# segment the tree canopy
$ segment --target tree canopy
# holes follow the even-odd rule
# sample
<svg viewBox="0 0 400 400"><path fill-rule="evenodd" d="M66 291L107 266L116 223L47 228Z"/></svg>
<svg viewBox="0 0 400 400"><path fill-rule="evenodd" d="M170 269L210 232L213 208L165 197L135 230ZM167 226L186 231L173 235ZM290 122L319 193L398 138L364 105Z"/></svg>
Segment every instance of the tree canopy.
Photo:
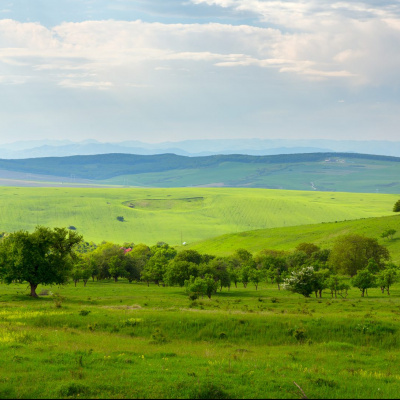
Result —
<svg viewBox="0 0 400 400"><path fill-rule="evenodd" d="M377 239L365 237L355 234L346 235L340 236L335 242L329 257L329 264L338 272L352 276L356 276L357 272L367 267L371 259L381 268L384 266L384 261L388 261L390 257L388 249L378 243Z"/></svg>
<svg viewBox="0 0 400 400"><path fill-rule="evenodd" d="M28 282L31 289L31 296L38 297L36 291L38 284L66 284L73 266L73 247L82 241L82 237L75 232L64 228L57 228L51 229L46 227L38 226L33 233L21 230L10 234L0 242L0 275L3 281L10 285L13 281L24 282Z"/></svg>

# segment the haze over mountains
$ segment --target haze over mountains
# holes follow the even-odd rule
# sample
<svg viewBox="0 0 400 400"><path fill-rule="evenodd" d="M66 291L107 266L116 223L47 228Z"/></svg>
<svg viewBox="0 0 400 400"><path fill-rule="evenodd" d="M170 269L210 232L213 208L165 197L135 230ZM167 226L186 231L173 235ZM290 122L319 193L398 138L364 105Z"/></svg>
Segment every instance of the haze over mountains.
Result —
<svg viewBox="0 0 400 400"><path fill-rule="evenodd" d="M315 140L261 139L219 139L215 140L190 140L174 142L148 143L136 140L119 142L106 143L93 140L87 140L80 142L76 142L65 140L49 140L21 141L0 145L0 159L18 159L42 157L60 157L78 155L88 155L118 153L146 155L171 153L186 156L204 156L222 154L267 155L328 152L345 152L394 156L400 156L400 142L382 141L362 141L350 140L346 141L324 140Z"/></svg>

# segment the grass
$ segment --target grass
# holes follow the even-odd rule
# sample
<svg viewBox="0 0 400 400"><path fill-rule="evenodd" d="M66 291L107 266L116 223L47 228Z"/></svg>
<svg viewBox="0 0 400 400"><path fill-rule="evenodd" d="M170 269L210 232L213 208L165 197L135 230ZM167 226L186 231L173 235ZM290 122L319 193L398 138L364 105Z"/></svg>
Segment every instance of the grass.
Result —
<svg viewBox="0 0 400 400"><path fill-rule="evenodd" d="M116 283L104 281L57 288L40 288L59 294L55 302L54 296L44 296L38 300L27 298L25 285L0 286L0 350L3 358L0 367L0 398L7 398L301 398L300 393L293 382L297 383L309 398L397 398L400 388L400 285L393 288L391 297L381 294L378 289L370 290L369 297L361 300L359 290L351 289L348 299L331 299L327 292L322 299L308 299L282 291L271 285L263 284L259 290L236 288L219 293L210 300L189 301L181 288L166 288L121 282Z"/></svg>
<svg viewBox="0 0 400 400"><path fill-rule="evenodd" d="M33 230L37 224L53 227L58 226L75 226L87 241L141 242L151 245L160 240L175 245L184 241L189 243L228 233L286 226L287 227L324 222L390 215L393 205L398 199L397 195L290 191L259 189L207 188L137 189L32 188L2 187L0 191L0 210L1 230L11 232L20 229ZM124 216L124 222L117 221L118 216Z"/></svg>
<svg viewBox="0 0 400 400"><path fill-rule="evenodd" d="M380 217L338 222L315 224L299 226L257 230L224 235L189 245L187 248L195 249L202 253L206 253L224 256L232 253L239 248L244 248L253 253L255 253L263 249L294 250L298 244L305 242L310 243L314 243L323 248L331 248L335 239L339 236L351 233L358 234L379 239L379 243L387 247L391 254L394 262L400 263L400 214L387 217ZM397 233L392 240L379 238L386 229L395 229Z"/></svg>

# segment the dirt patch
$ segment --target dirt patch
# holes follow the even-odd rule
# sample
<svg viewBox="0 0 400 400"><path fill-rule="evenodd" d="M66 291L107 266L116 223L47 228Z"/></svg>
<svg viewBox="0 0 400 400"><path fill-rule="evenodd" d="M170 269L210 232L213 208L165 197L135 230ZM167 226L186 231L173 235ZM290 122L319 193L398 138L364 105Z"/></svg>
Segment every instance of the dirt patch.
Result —
<svg viewBox="0 0 400 400"><path fill-rule="evenodd" d="M134 305L130 306L126 305L121 305L119 306L103 306L102 308L111 309L128 310L141 309L143 308L139 305Z"/></svg>

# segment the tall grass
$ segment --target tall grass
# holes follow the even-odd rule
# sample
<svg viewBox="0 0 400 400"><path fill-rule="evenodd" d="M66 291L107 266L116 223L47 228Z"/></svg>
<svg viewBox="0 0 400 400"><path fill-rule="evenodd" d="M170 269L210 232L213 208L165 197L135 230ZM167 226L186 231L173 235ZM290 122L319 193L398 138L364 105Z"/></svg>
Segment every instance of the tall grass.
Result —
<svg viewBox="0 0 400 400"><path fill-rule="evenodd" d="M25 285L0 286L0 353L0 398L301 398L296 382L309 398L397 398L400 387L399 345L400 333L400 285L394 286L392 296L382 295L378 289L370 290L370 297L361 299L358 290L350 290L348 299L331 299L327 292L322 299L306 299L264 284L259 290L239 288L220 292L211 299L188 300L182 288L166 288L121 282L89 282L87 287L70 285L62 287L44 288L62 297L61 307L57 307L53 296L44 296L37 300L28 298Z"/></svg>

